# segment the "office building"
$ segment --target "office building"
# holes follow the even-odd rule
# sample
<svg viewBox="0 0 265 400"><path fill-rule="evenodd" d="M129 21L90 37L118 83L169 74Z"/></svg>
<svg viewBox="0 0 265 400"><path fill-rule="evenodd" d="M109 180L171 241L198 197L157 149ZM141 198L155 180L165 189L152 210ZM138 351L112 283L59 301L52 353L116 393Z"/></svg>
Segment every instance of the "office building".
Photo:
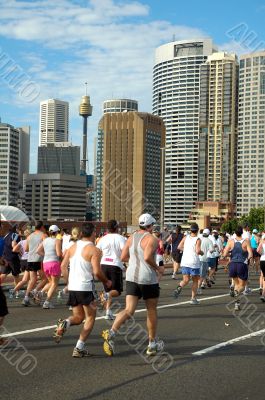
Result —
<svg viewBox="0 0 265 400"><path fill-rule="evenodd" d="M27 215L31 215L36 220L54 221L67 220L84 220L86 212L86 193L87 185L85 176L69 175L65 175L57 173L51 174L30 174L24 175L26 194L26 209Z"/></svg>
<svg viewBox="0 0 265 400"><path fill-rule="evenodd" d="M48 143L44 146L38 146L38 174L54 173L58 173L66 175L80 175L80 146L75 146L68 142L60 142L56 143Z"/></svg>
<svg viewBox="0 0 265 400"><path fill-rule="evenodd" d="M265 147L265 51L260 51L240 56L239 81L238 120L238 150L237 173L237 216L248 214L251 208L264 207L265 201L264 161Z"/></svg>
<svg viewBox="0 0 265 400"><path fill-rule="evenodd" d="M141 113L133 111L124 112L105 113L100 122L100 133L101 147L98 151L99 157L98 161L102 155L100 168L102 172L102 180L97 179L97 185L101 182L100 191L102 200L101 213L101 220L106 221L113 218L121 221L125 221L130 225L137 225L139 216L144 212L149 212L159 220L160 214L161 159L161 152L160 148L164 146L165 129L162 119L147 113Z"/></svg>
<svg viewBox="0 0 265 400"><path fill-rule="evenodd" d="M28 172L29 168L29 127L23 128L14 128L12 125L4 123L0 123L0 204L8 206L17 206L19 185L22 184L22 172Z"/></svg>
<svg viewBox="0 0 265 400"><path fill-rule="evenodd" d="M104 136L103 123L104 119L102 118L99 123L98 128L98 132L96 144L96 149L95 153L96 155L96 166L95 170L96 178L96 210L97 220L102 221L102 188L103 166L103 146ZM103 102L103 114L110 113L123 112L134 111L138 111L138 102L134 100L128 99L113 99L111 100L107 100Z"/></svg>
<svg viewBox="0 0 265 400"><path fill-rule="evenodd" d="M200 125L199 168L199 200L203 201L210 200L212 201L235 202L236 179L236 146L237 124L237 103L238 81L238 65L236 55L222 52L211 54L205 63L201 65L200 82Z"/></svg>
<svg viewBox="0 0 265 400"><path fill-rule="evenodd" d="M69 134L69 103L67 102L55 99L48 99L40 103L40 120L39 143L40 146L45 145L48 143L61 142L67 142Z"/></svg>
<svg viewBox="0 0 265 400"><path fill-rule="evenodd" d="M155 62L153 73L153 113L161 117L166 124L165 175L165 187L164 223L169 224L181 224L186 222L190 212L198 198L198 170L199 126L200 80L200 67L215 50L213 43L211 39L174 41L161 46L156 49Z"/></svg>

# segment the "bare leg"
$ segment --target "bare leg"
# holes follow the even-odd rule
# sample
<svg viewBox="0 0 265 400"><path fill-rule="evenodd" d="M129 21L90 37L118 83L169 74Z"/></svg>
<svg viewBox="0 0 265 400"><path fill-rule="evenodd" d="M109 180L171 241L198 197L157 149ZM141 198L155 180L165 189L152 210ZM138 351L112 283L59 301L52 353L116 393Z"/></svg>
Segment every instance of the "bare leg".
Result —
<svg viewBox="0 0 265 400"><path fill-rule="evenodd" d="M147 326L149 338L149 341L154 341L156 337L157 325L157 310L158 298L153 298L155 299L147 299L145 302L147 310Z"/></svg>
<svg viewBox="0 0 265 400"><path fill-rule="evenodd" d="M26 292L26 296L29 296L30 293L34 288L36 284L37 280L37 272L35 271L29 271L30 273L30 277L27 287Z"/></svg>
<svg viewBox="0 0 265 400"><path fill-rule="evenodd" d="M107 302L106 303L106 310L109 310L111 308L112 300L113 297L119 297L120 295L120 293L116 290L112 290L108 292L109 297Z"/></svg>
<svg viewBox="0 0 265 400"><path fill-rule="evenodd" d="M96 316L97 308L96 309L96 305L94 302L87 306L85 305L84 304L83 308L85 315L85 321L81 331L80 334L79 340L83 342L85 342L87 339L93 328Z"/></svg>
<svg viewBox="0 0 265 400"><path fill-rule="evenodd" d="M118 314L112 326L112 330L115 332L117 332L121 326L125 321L133 316L137 306L139 300L137 296L127 295L126 298L126 308L120 312Z"/></svg>
<svg viewBox="0 0 265 400"><path fill-rule="evenodd" d="M192 299L196 298L198 286L199 276L192 276L192 282L193 280L192 289Z"/></svg>
<svg viewBox="0 0 265 400"><path fill-rule="evenodd" d="M27 284L30 278L30 274L29 271L25 271L22 279L19 283L15 286L14 291L16 291L20 290L23 286Z"/></svg>
<svg viewBox="0 0 265 400"><path fill-rule="evenodd" d="M52 297L58 286L59 281L60 277L61 276L51 276L49 277L48 277L50 284L49 291L48 289L47 296L47 301L50 301Z"/></svg>

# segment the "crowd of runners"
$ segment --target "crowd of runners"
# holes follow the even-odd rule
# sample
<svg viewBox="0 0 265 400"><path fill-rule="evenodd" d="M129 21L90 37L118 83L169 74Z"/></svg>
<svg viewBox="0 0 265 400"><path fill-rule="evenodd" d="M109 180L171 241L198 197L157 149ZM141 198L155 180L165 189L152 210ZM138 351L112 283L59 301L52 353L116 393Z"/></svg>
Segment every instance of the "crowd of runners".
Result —
<svg viewBox="0 0 265 400"><path fill-rule="evenodd" d="M5 236L0 239L0 327L8 313L6 297L1 286L10 274L14 275L14 287L9 290L9 299L22 298L22 306L27 307L36 304L47 310L54 308L54 298L59 298L63 295L68 297L67 305L71 311L71 315L65 319L59 319L53 337L58 344L67 330L74 325L81 325L81 332L73 351L73 357L79 358L92 355L84 346L94 326L98 303L105 309L105 319L113 321L111 328L102 332L104 352L111 357L115 351L115 338L123 324L134 316L139 300L143 297L147 312L146 322L149 339L146 351L147 356L153 356L162 351L164 347L163 341L157 339L157 307L160 290L159 283L164 273L164 266L171 257L173 264L172 279L176 280L176 287L172 295L177 299L181 294L184 287L192 280L190 305L196 305L200 303L198 298L204 290L216 284L216 277L221 263L229 274L229 286L230 294L234 299L235 311L240 310L240 296L249 294L252 290L247 286L251 269L259 282L260 299L265 303L265 233L253 228L251 233L247 224L243 227L239 226L232 235L208 229L200 230L197 224L191 224L189 231L183 232L180 226L170 231L167 226L160 230L151 214L144 214L139 217L139 229L127 237L120 234L118 221L112 220L108 221L108 231L96 238L95 226L91 223L85 223L80 231L76 226L69 232L55 225L45 226L41 221L37 222L34 228L28 226L22 233L14 225ZM115 316L112 309L113 299L119 297L123 291L123 276L125 272L126 292L125 308ZM95 278L102 283L102 289L98 294L95 288ZM58 291L59 282L62 278L65 286ZM0 337L0 345L5 345L6 339Z"/></svg>

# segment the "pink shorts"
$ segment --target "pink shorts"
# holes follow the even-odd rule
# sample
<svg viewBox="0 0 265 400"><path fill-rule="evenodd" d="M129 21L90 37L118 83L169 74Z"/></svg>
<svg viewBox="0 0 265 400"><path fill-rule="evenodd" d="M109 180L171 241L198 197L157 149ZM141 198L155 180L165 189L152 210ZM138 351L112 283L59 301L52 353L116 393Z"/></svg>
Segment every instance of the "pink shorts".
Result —
<svg viewBox="0 0 265 400"><path fill-rule="evenodd" d="M43 263L43 269L46 275L49 276L59 276L61 275L61 271L60 262L58 261L49 261L51 262L47 262Z"/></svg>

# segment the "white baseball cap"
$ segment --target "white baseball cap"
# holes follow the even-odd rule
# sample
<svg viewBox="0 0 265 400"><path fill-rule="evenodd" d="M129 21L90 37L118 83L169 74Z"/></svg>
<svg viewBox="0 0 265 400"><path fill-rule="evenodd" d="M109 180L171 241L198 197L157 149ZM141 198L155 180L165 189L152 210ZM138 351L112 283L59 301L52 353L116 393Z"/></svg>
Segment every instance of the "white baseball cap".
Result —
<svg viewBox="0 0 265 400"><path fill-rule="evenodd" d="M257 229L253 229L252 233L253 232L255 234L259 233L258 232L258 230Z"/></svg>
<svg viewBox="0 0 265 400"><path fill-rule="evenodd" d="M61 230L59 228L57 225L51 225L49 228L49 232L51 232L55 233Z"/></svg>
<svg viewBox="0 0 265 400"><path fill-rule="evenodd" d="M203 231L203 234L207 234L209 237L210 233L210 230L207 228L206 227Z"/></svg>
<svg viewBox="0 0 265 400"><path fill-rule="evenodd" d="M263 234L262 237L263 241L265 238L265 234Z"/></svg>
<svg viewBox="0 0 265 400"><path fill-rule="evenodd" d="M139 218L139 226L145 227L148 226L152 225L156 223L156 221L150 214L146 213L144 214L142 214Z"/></svg>

